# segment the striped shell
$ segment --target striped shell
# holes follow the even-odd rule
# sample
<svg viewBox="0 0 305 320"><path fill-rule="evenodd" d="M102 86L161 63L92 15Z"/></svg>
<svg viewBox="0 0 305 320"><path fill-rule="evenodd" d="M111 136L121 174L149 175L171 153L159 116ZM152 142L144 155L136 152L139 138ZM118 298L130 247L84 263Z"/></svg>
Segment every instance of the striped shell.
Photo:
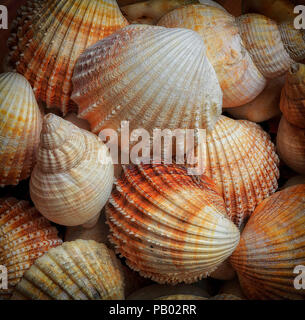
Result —
<svg viewBox="0 0 305 320"><path fill-rule="evenodd" d="M140 272L142 276L150 278L159 283L165 283L176 284L181 282L190 283L207 276L232 253L239 240L239 231L226 215L223 200L213 182L207 178L199 182L192 177L187 175L187 169L175 165L141 165L124 167L124 174L117 182L109 203L106 208L107 217L110 228L110 241L115 245L117 252L126 258L126 263L133 269Z"/></svg>
<svg viewBox="0 0 305 320"><path fill-rule="evenodd" d="M119 129L123 120L130 121L130 130L143 128L152 133L154 128L169 129L177 129L212 128L221 113L222 102L222 93L214 69L206 57L204 44L202 40L195 32L184 29L170 29L156 26L138 25L131 25L106 38L85 51L78 60L74 71L73 82L74 90L71 98L79 105L79 116L90 121L92 132L97 133L104 129Z"/></svg>
<svg viewBox="0 0 305 320"><path fill-rule="evenodd" d="M0 75L0 186L11 185L17 185L20 181L28 178L34 166L35 159L34 154L39 142L39 137L42 121L40 111L31 87L27 80L22 76L16 73L5 73Z"/></svg>
<svg viewBox="0 0 305 320"><path fill-rule="evenodd" d="M4 265L8 271L8 290L0 289L0 299L9 299L15 286L21 279L24 273L34 262L38 258L51 248L59 245L63 242L58 238L56 228L52 226L45 218L41 216L39 212L26 201L20 201L14 198L0 198L0 265Z"/></svg>
<svg viewBox="0 0 305 320"><path fill-rule="evenodd" d="M115 256L113 252L104 245L91 240L77 240L72 242L66 242L60 246L51 250L43 256L35 261L34 265L25 273L23 278L16 288L12 298L14 300L95 300L113 300L124 299L124 280L120 262Z"/></svg>
<svg viewBox="0 0 305 320"><path fill-rule="evenodd" d="M53 114L48 114L44 118L40 144L37 154L37 163L32 173L30 183L30 192L32 200L39 211L47 218L56 223L68 226L74 226L84 224L94 225L97 221L101 210L106 203L111 193L114 177L114 170L111 157L107 148L95 135L87 131L80 129L71 123Z"/></svg>
<svg viewBox="0 0 305 320"><path fill-rule="evenodd" d="M305 289L297 290L294 286L294 279L298 276L294 272L295 267L299 265L305 265L305 184L288 188L273 195L258 206L252 215L242 234L240 243L231 257L231 262L238 274L243 291L248 298L253 299L305 299Z"/></svg>
<svg viewBox="0 0 305 320"><path fill-rule="evenodd" d="M34 89L38 101L42 101L49 107L57 107L65 114L71 109L75 108L75 104L70 99L72 88L71 79L76 60L86 48L128 24L126 20L122 15L115 0L43 0L40 5L32 5L38 1L30 0L20 14L15 26L16 31L9 41L10 52L9 57L9 65L28 79ZM25 18L30 14L31 18Z"/></svg>

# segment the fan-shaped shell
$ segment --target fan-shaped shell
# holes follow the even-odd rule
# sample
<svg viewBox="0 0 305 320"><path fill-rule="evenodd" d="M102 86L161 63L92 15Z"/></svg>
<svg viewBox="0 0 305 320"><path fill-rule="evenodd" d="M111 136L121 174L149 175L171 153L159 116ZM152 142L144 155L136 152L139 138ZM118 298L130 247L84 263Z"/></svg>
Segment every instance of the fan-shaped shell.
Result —
<svg viewBox="0 0 305 320"><path fill-rule="evenodd" d="M39 142L39 137L42 121L40 111L31 87L27 80L22 76L16 73L5 73L0 75L0 186L11 185L17 185L19 181L28 178L34 166L35 159L34 154Z"/></svg>
<svg viewBox="0 0 305 320"><path fill-rule="evenodd" d="M96 42L128 24L126 20L122 15L115 0L51 0L43 0L43 4L35 8L31 19L24 21L24 17L29 10L21 11L17 25L17 32L10 41L10 51L9 64L28 79L33 87L38 100L44 102L47 106L60 108L64 114L76 106L70 99L72 88L71 79L76 60L85 49Z"/></svg>
<svg viewBox="0 0 305 320"><path fill-rule="evenodd" d="M104 245L91 240L78 240L71 242L66 242L60 246L51 250L40 258L36 260L30 269L25 273L23 278L16 288L12 298L24 300L32 299L37 300L111 300L124 299L124 280L120 262L115 256L113 252Z"/></svg>
<svg viewBox="0 0 305 320"><path fill-rule="evenodd" d="M297 290L294 285L294 280L297 275L293 273L296 266L305 264L305 254L304 250L305 242L305 184L288 188L275 194L262 202L253 213L242 234L240 243L231 257L231 262L238 274L243 291L248 298L253 299L305 299L305 290Z"/></svg>
<svg viewBox="0 0 305 320"><path fill-rule="evenodd" d="M138 25L131 25L106 38L85 51L78 59L74 73L73 82L74 90L71 98L79 105L79 116L89 121L93 132L98 133L103 129L119 129L123 120L130 121L130 130L143 128L152 133L154 128L169 129L175 129L212 128L221 112L222 102L222 93L214 69L206 57L204 44L200 36L191 30L181 29L170 29L156 26Z"/></svg>
<svg viewBox="0 0 305 320"><path fill-rule="evenodd" d="M13 289L21 279L24 273L34 262L38 258L51 248L60 245L62 242L57 235L57 231L45 218L41 216L39 212L26 201L19 201L14 198L0 198L0 265L4 265L8 271L8 290L0 289L0 298L8 299L11 296Z"/></svg>
<svg viewBox="0 0 305 320"><path fill-rule="evenodd" d="M207 178L199 182L192 177L187 175L187 169L175 165L141 165L124 167L124 175L116 182L116 189L112 194L109 204L106 208L107 217L111 232L110 239L120 254L125 257L128 265L143 276L148 277L159 283L168 283L175 284L180 282L191 283L206 276L217 268L233 251L239 240L239 231L226 215L223 200L213 182Z"/></svg>
<svg viewBox="0 0 305 320"><path fill-rule="evenodd" d="M102 143L98 137L91 133L81 129L53 114L48 114L44 118L40 144L37 154L37 163L32 173L30 183L30 192L32 200L39 211L50 220L56 223L69 226L74 226L97 221L101 210L106 203L110 195L112 189L114 172L112 160L107 147Z"/></svg>

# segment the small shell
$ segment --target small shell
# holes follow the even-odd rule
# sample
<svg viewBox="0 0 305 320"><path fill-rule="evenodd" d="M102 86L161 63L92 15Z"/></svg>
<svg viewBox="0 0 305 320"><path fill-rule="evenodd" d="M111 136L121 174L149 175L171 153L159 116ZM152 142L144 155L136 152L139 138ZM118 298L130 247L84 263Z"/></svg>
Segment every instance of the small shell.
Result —
<svg viewBox="0 0 305 320"><path fill-rule="evenodd" d="M104 245L91 240L78 240L71 242L66 242L62 245L51 250L43 256L35 261L34 265L25 273L22 280L17 286L12 298L14 300L27 300L31 299L36 300L118 300L124 299L124 281L121 264L112 251Z"/></svg>
<svg viewBox="0 0 305 320"><path fill-rule="evenodd" d="M30 183L30 192L32 200L39 211L50 220L56 223L68 226L75 226L87 223L90 221L96 222L101 210L106 203L111 193L114 177L114 170L111 157L107 148L96 136L89 132L78 128L71 123L60 118L53 114L48 114L44 118L40 144L37 155L37 163L32 173Z"/></svg>
<svg viewBox="0 0 305 320"><path fill-rule="evenodd" d="M51 248L59 245L63 242L58 238L56 228L52 226L45 218L41 216L39 212L26 201L19 201L14 198L0 198L0 265L6 266L8 273L8 290L0 289L0 298L9 299L15 286L21 279L24 273L34 262L38 258Z"/></svg>
<svg viewBox="0 0 305 320"><path fill-rule="evenodd" d="M210 300L242 300L242 299L234 295L228 294L219 294L209 299Z"/></svg>
<svg viewBox="0 0 305 320"><path fill-rule="evenodd" d="M304 249L305 243L305 184L288 188L275 194L261 203L252 215L242 234L240 243L230 259L233 266L237 271L242 288L246 296L251 299L305 299L305 290L297 290L294 285L294 281L297 275L294 272L294 268L299 265L305 265L305 253Z"/></svg>
<svg viewBox="0 0 305 320"><path fill-rule="evenodd" d="M236 278L230 281L226 281L220 289L219 294L225 294L232 295L239 298L244 300L246 298L243 293L239 282L237 276Z"/></svg>
<svg viewBox="0 0 305 320"><path fill-rule="evenodd" d="M111 232L110 239L115 246L118 253L125 257L127 264L141 275L160 283L176 284L181 282L190 283L207 276L217 268L233 251L239 240L239 231L226 215L223 200L213 182L209 178L204 178L199 182L192 177L187 175L187 169L175 165L141 165L124 167L124 175L116 182L116 189L112 194L109 204L106 208L107 217Z"/></svg>
<svg viewBox="0 0 305 320"><path fill-rule="evenodd" d="M22 76L16 73L5 73L0 75L0 186L3 187L6 185L17 185L20 181L29 177L34 166L35 159L34 154L39 143L39 137L42 121L40 111L31 87L27 80Z"/></svg>

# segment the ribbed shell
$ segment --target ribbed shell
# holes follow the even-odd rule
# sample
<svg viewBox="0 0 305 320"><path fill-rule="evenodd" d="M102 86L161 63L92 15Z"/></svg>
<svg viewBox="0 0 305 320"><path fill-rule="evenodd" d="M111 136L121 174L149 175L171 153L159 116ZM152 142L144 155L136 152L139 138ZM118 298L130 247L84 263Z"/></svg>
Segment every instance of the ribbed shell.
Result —
<svg viewBox="0 0 305 320"><path fill-rule="evenodd" d="M0 289L0 299L9 299L15 286L21 279L24 273L34 262L38 258L51 248L59 245L63 242L58 238L56 228L52 226L45 218L41 216L39 212L26 201L19 201L14 198L0 198L0 265L6 266L8 273L8 290Z"/></svg>
<svg viewBox="0 0 305 320"><path fill-rule="evenodd" d="M10 48L9 65L27 78L33 87L38 100L43 102L49 107L58 107L65 114L71 109L75 108L75 104L70 99L72 88L71 79L76 60L86 48L128 24L126 20L122 15L115 0L43 0L41 4L34 6L38 2L30 0L25 9L20 12L18 20L15 24L17 31L9 41ZM31 18L27 19L29 13Z"/></svg>
<svg viewBox="0 0 305 320"><path fill-rule="evenodd" d="M42 257L35 261L34 265L25 273L23 278L16 288L12 298L15 299L27 300L31 299L36 300L111 300L124 299L124 279L120 263L112 251L107 248L104 244L98 243L92 240L77 240L72 242L66 242L62 245L56 248L52 249Z"/></svg>
<svg viewBox="0 0 305 320"><path fill-rule="evenodd" d="M152 133L154 128L169 129L175 129L212 128L221 113L222 103L222 93L214 69L206 57L204 44L200 36L191 30L181 29L170 29L156 26L138 25L131 25L104 39L85 51L78 60L74 71L72 99L79 105L79 117L89 120L93 133L99 133L102 129L109 128L116 130L121 127L121 121L125 120L130 121L130 130L143 128Z"/></svg>
<svg viewBox="0 0 305 320"><path fill-rule="evenodd" d="M294 280L297 275L292 272L296 266L305 264L305 185L293 186L273 195L258 206L252 215L242 234L240 243L231 257L231 262L237 271L242 288L247 297L251 299L305 299L305 290L298 290L294 288Z"/></svg>
<svg viewBox="0 0 305 320"><path fill-rule="evenodd" d="M19 181L28 178L34 166L35 159L34 154L39 142L39 137L42 121L40 111L31 87L27 80L22 76L16 73L4 73L0 75L0 186L3 187L6 185L17 185Z"/></svg>
<svg viewBox="0 0 305 320"><path fill-rule="evenodd" d="M69 226L74 226L83 224L93 219L97 221L100 212L106 203L111 193L114 176L114 172L112 160L107 147L102 143L100 139L90 132L80 129L71 123L53 114L48 114L44 118L40 144L37 154L37 163L32 173L30 183L30 192L32 200L39 211L50 220L56 223Z"/></svg>
<svg viewBox="0 0 305 320"><path fill-rule="evenodd" d="M199 182L187 174L187 170L176 165L140 165L124 167L124 175L116 182L116 189L112 194L110 202L106 208L107 217L111 232L110 239L115 246L118 253L125 257L128 265L142 275L160 283L176 284L181 282L190 283L207 276L232 253L239 240L239 231L226 215L223 200L213 182L207 178Z"/></svg>

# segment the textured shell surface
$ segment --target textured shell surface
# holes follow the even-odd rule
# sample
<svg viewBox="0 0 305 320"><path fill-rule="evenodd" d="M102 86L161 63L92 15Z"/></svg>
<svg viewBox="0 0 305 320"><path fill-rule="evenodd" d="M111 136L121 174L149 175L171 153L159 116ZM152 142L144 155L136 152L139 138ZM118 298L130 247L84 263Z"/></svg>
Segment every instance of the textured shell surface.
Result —
<svg viewBox="0 0 305 320"><path fill-rule="evenodd" d="M114 300L119 300L124 299L124 278L120 261L115 257L114 253L103 244L90 240L78 240L71 242L65 242L61 246L52 249L35 261L31 268L25 273L23 279L16 287L12 297L13 300Z"/></svg>
<svg viewBox="0 0 305 320"><path fill-rule="evenodd" d="M48 107L58 107L65 114L76 106L70 99L72 88L71 79L76 60L81 53L88 47L119 29L127 25L127 21L123 16L115 0L43 0L40 5L32 5L38 1L30 1L21 11L15 25L16 30L9 41L10 53L8 59L8 66L13 68L27 78L33 87L38 101L42 101Z"/></svg>
<svg viewBox="0 0 305 320"><path fill-rule="evenodd" d="M154 128L167 129L177 129L212 128L221 113L222 105L222 94L216 74L205 54L205 46L199 35L191 30L181 29L171 29L157 26L139 25L130 25L101 41L85 51L77 61L73 77L73 90L72 99L79 105L79 116L89 121L93 132L98 133L105 128L118 130L123 120L129 121L130 130L143 128L152 133Z"/></svg>
<svg viewBox="0 0 305 320"><path fill-rule="evenodd" d="M35 160L35 151L38 146L42 120L39 108L36 101L34 94L30 85L24 77L16 73L9 73L0 74L0 186L11 185L17 185L20 181L29 177L34 166Z"/></svg>
<svg viewBox="0 0 305 320"><path fill-rule="evenodd" d="M51 248L58 246L63 242L58 236L56 228L51 226L48 220L41 216L39 212L26 201L20 201L14 198L0 198L0 264L5 266L8 271L8 289L0 289L0 299L9 299L15 286L21 279L23 275L30 267L34 262L38 258Z"/></svg>
<svg viewBox="0 0 305 320"><path fill-rule="evenodd" d="M231 255L239 240L239 232L235 225L227 217L223 200L213 182L207 177L197 180L193 177L187 175L187 169L176 165L152 165L125 166L123 175L116 183L116 187L106 208L107 219L110 227L110 240L114 245L117 252L126 258L126 263L141 275L160 283L176 284L181 282L192 283L206 276L217 268L225 259Z"/></svg>
<svg viewBox="0 0 305 320"><path fill-rule="evenodd" d="M252 215L241 236L241 240L236 250L230 258L232 264L237 271L242 289L246 296L250 299L305 299L305 289L297 290L294 285L294 281L296 277L294 270L296 266L305 264L305 255L304 251L305 239L305 185L299 185L288 188L273 195L260 204Z"/></svg>
<svg viewBox="0 0 305 320"><path fill-rule="evenodd" d="M50 220L56 223L68 226L74 226L84 224L92 220L97 220L101 210L106 203L111 193L114 177L114 170L112 160L108 149L98 137L90 132L83 130L53 114L49 114L44 117L44 120L39 148L37 154L37 163L32 173L30 183L30 190L31 198L39 211Z"/></svg>

